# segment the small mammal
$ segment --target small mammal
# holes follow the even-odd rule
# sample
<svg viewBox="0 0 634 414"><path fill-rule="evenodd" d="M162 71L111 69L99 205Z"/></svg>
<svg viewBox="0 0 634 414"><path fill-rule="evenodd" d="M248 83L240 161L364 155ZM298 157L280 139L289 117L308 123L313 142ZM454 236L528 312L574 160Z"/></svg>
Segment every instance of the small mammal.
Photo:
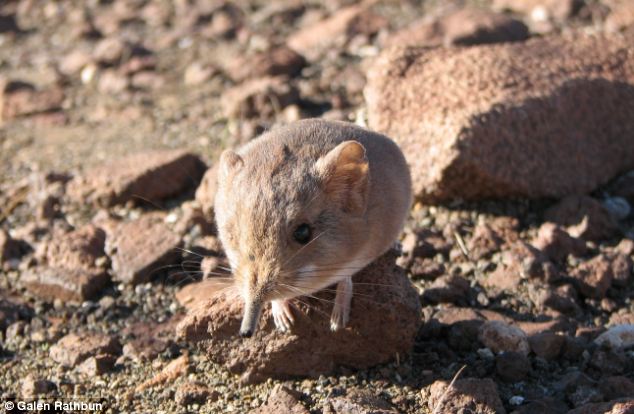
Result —
<svg viewBox="0 0 634 414"><path fill-rule="evenodd" d="M345 327L348 321L353 287L352 276L390 248L401 232L411 204L411 178L404 156L396 144L387 137L348 123L311 119L272 129L237 150L225 150L221 155L218 168L218 188L215 200L215 213L219 236L228 258L236 285L244 301L244 314L239 334L248 338L255 332L263 304L271 302L275 326L282 331L290 329L294 320L289 301L293 298L314 293L336 283L336 293L331 318L331 329L335 331Z"/></svg>

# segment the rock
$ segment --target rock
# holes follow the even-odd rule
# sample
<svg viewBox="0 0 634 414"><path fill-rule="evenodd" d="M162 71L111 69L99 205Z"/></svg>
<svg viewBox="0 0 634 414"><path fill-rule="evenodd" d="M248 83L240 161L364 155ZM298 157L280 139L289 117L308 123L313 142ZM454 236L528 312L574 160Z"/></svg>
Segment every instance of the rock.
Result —
<svg viewBox="0 0 634 414"><path fill-rule="evenodd" d="M92 356L83 361L77 368L78 371L89 377L99 376L111 371L114 367L116 359L115 355L103 354Z"/></svg>
<svg viewBox="0 0 634 414"><path fill-rule="evenodd" d="M189 381L182 384L177 388L174 399L175 398L176 403L182 406L187 406L195 403L198 404L203 404L209 401L214 402L219 398L220 394L218 391L213 390L201 383Z"/></svg>
<svg viewBox="0 0 634 414"><path fill-rule="evenodd" d="M125 343L123 347L123 354L133 360L140 361L147 361L152 360L166 349L173 340L174 330L181 317L174 316L166 322L161 323L141 322L130 325L123 330L123 334L126 336Z"/></svg>
<svg viewBox="0 0 634 414"><path fill-rule="evenodd" d="M84 67L92 61L91 57L89 53L78 49L72 51L68 54L60 61L59 66L60 72L68 76L78 75Z"/></svg>
<svg viewBox="0 0 634 414"><path fill-rule="evenodd" d="M125 43L125 42L118 37L112 36L103 39L96 44L93 53L93 58L95 61L104 65L115 65L119 63L124 55L130 52L129 47Z"/></svg>
<svg viewBox="0 0 634 414"><path fill-rule="evenodd" d="M595 36L575 34L532 39L522 43L450 49L392 48L383 52L368 71L368 83L364 91L368 110L369 127L393 138L403 150L411 169L415 195L420 201L437 203L455 199L467 199L523 197L538 198L587 193L623 171L634 167L634 147L630 145L626 130L634 127L634 111L628 103L634 100L634 58L622 54L631 44L622 36ZM592 106L579 104L593 101Z"/></svg>
<svg viewBox="0 0 634 414"><path fill-rule="evenodd" d="M568 411L568 414L634 414L634 401L630 398L623 399L602 403L595 403L587 404L581 407Z"/></svg>
<svg viewBox="0 0 634 414"><path fill-rule="evenodd" d="M190 310L194 310L202 304L206 302L224 289L230 288L233 284L231 280L220 280L211 278L203 281L188 284L181 288L175 295L176 299L180 305Z"/></svg>
<svg viewBox="0 0 634 414"><path fill-rule="evenodd" d="M481 342L495 353L506 352L517 352L527 356L530 351L530 348L527 336L522 330L516 327L500 321L486 321L480 328L478 337Z"/></svg>
<svg viewBox="0 0 634 414"><path fill-rule="evenodd" d="M580 0L494 0L492 6L496 10L509 10L527 15L536 20L546 20L551 19L561 21L568 19L578 11L582 3Z"/></svg>
<svg viewBox="0 0 634 414"><path fill-rule="evenodd" d="M22 32L16 20L16 15L12 13L7 14L3 13L0 16L0 33L17 33Z"/></svg>
<svg viewBox="0 0 634 414"><path fill-rule="evenodd" d="M163 384L169 381L173 381L182 376L186 375L190 370L189 355L184 354L168 363L162 370L153 377L140 384L135 388L135 392L140 392L148 388Z"/></svg>
<svg viewBox="0 0 634 414"><path fill-rule="evenodd" d="M547 210L544 215L547 220L567 227L567 231L574 237L579 237L583 239L593 241L606 239L612 237L618 229L617 224L602 204L598 201L588 196L569 196Z"/></svg>
<svg viewBox="0 0 634 414"><path fill-rule="evenodd" d="M369 10L370 1L338 9L333 15L302 28L291 34L288 38L287 44L292 49L312 60L318 57L332 45L345 43L356 35L372 35L388 24L386 20Z"/></svg>
<svg viewBox="0 0 634 414"><path fill-rule="evenodd" d="M556 262L562 262L571 254L579 257L586 253L586 246L583 240L571 236L563 229L554 223L546 222L540 228L536 237L531 244L542 252L552 260Z"/></svg>
<svg viewBox="0 0 634 414"><path fill-rule="evenodd" d="M606 31L611 32L616 32L631 27L634 23L634 7L630 1L626 0L614 0L609 2L610 12L604 23Z"/></svg>
<svg viewBox="0 0 634 414"><path fill-rule="evenodd" d="M307 63L303 56L291 49L285 46L280 46L266 51L260 52L252 56L244 57L240 57L233 62L227 70L228 75L236 82L239 82L249 78L257 78L271 76L284 76L293 77L297 75Z"/></svg>
<svg viewBox="0 0 634 414"><path fill-rule="evenodd" d="M622 239L616 247L616 251L621 254L628 256L634 255L634 240L628 239Z"/></svg>
<svg viewBox="0 0 634 414"><path fill-rule="evenodd" d="M71 180L68 187L68 194L73 201L81 204L90 203L107 207L132 201L138 203L144 202L154 203L181 194L190 187L196 185L202 176L205 168L204 164L196 155L180 150L156 150L138 153L94 167Z"/></svg>
<svg viewBox="0 0 634 414"><path fill-rule="evenodd" d="M254 410L250 411L250 414L281 414L285 413L292 414L308 414L309 412L302 404L299 400L299 394L283 386L276 386L265 404Z"/></svg>
<svg viewBox="0 0 634 414"><path fill-rule="evenodd" d="M531 295L534 302L540 309L551 309L564 314L577 315L581 313L581 309L577 302L577 295L576 290L569 284L553 288L549 287L536 290L534 293L529 290L529 295Z"/></svg>
<svg viewBox="0 0 634 414"><path fill-rule="evenodd" d="M30 269L21 276L21 281L29 291L47 300L60 299L64 301L82 302L94 298L103 289L110 279L105 267L106 259L104 250L105 242L105 231L90 224L65 234L54 235L50 242L41 245L38 254L42 265Z"/></svg>
<svg viewBox="0 0 634 414"><path fill-rule="evenodd" d="M264 77L256 79L248 80L223 92L221 99L221 103L225 116L232 118L248 118L259 117L264 118L273 116L278 111L298 101L299 94L296 88L288 82L286 78L282 77Z"/></svg>
<svg viewBox="0 0 634 414"><path fill-rule="evenodd" d="M445 266L441 263L439 263L431 259L415 257L411 265L410 270L413 280L425 279L426 280L433 280L445 273Z"/></svg>
<svg viewBox="0 0 634 414"><path fill-rule="evenodd" d="M396 353L403 354L411 350L421 319L418 295L401 268L395 265L396 252L390 251L354 276L356 283L348 328L331 333L329 323L331 292L322 292L317 295L321 300L302 298L303 304L297 304L293 309L295 322L290 333L281 333L275 330L268 307L264 310L257 333L250 339L245 340L237 335L242 314L242 302L231 293L221 292L188 314L178 327L178 336L184 340L195 341L205 340L207 351L212 360L226 366L232 373L243 373L246 382L258 382L270 377L307 376L311 377L332 372L338 366L343 365L350 368L361 369L389 361ZM390 285L389 289L383 288L386 284Z"/></svg>
<svg viewBox="0 0 634 414"><path fill-rule="evenodd" d="M429 409L434 413L453 414L468 412L475 414L505 414L506 412L498 394L497 388L494 382L489 378L480 379L476 378L470 378L466 379L458 379L448 391L448 383L444 381L437 381L432 384L430 388L430 396L428 402Z"/></svg>
<svg viewBox="0 0 634 414"><path fill-rule="evenodd" d="M599 384L600 389L606 400L610 401L615 399L634 396L634 381L624 376L612 376L601 380Z"/></svg>
<svg viewBox="0 0 634 414"><path fill-rule="evenodd" d="M56 390L56 385L52 382L45 379L40 378L33 374L28 374L22 381L21 385L20 392L21 397L25 399L31 399L41 395L50 393Z"/></svg>
<svg viewBox="0 0 634 414"><path fill-rule="evenodd" d="M117 355L121 353L121 348L117 340L112 336L102 334L90 333L85 332L80 334L71 333L63 337L54 345L50 349L50 358L54 361L66 367L73 367L91 357L103 354L110 355Z"/></svg>
<svg viewBox="0 0 634 414"><path fill-rule="evenodd" d="M621 349L630 347L634 345L634 324L625 324L623 325L617 325L610 328L608 330L597 337L594 342L600 345L609 345L613 349Z"/></svg>
<svg viewBox="0 0 634 414"><path fill-rule="evenodd" d="M396 414L400 412L393 407L393 406L384 400L376 396L368 390L349 390L346 395L329 399L328 401L332 411L336 414L358 413L359 414Z"/></svg>
<svg viewBox="0 0 634 414"><path fill-rule="evenodd" d="M33 85L20 81L9 81L0 79L0 123L20 117L45 113L61 109L62 102L64 101L64 93L62 89L56 86L37 90Z"/></svg>
<svg viewBox="0 0 634 414"><path fill-rule="evenodd" d="M607 197L601 202L611 216L617 221L625 220L631 213L632 209L628 201L621 197Z"/></svg>
<svg viewBox="0 0 634 414"><path fill-rule="evenodd" d="M202 212L209 221L214 222L214 213L213 213L215 197L217 189L217 174L218 164L216 163L206 171L195 193L195 199L201 207Z"/></svg>
<svg viewBox="0 0 634 414"><path fill-rule="evenodd" d="M5 295L0 295L0 333L6 329L11 325L21 320L27 320L31 318L33 311L29 306L21 302L19 299L15 300L5 297Z"/></svg>
<svg viewBox="0 0 634 414"><path fill-rule="evenodd" d="M468 247L469 255L472 260L479 260L485 258L489 258L493 253L498 252L504 241L490 226L485 223L478 223L475 228L472 236L469 242Z"/></svg>
<svg viewBox="0 0 634 414"><path fill-rule="evenodd" d="M600 299L604 297L612 282L613 275L611 263L605 255L600 255L581 263L577 268L573 269L570 273L572 280L580 294L586 297Z"/></svg>
<svg viewBox="0 0 634 414"><path fill-rule="evenodd" d="M615 348L611 349L596 348L592 354L589 362L589 366L603 375L616 375L631 372L631 367L632 365L630 359L623 350Z"/></svg>
<svg viewBox="0 0 634 414"><path fill-rule="evenodd" d="M620 287L624 287L628 286L631 279L633 268L634 266L632 260L629 255L618 253L612 257L611 265L613 276L613 285Z"/></svg>
<svg viewBox="0 0 634 414"><path fill-rule="evenodd" d="M452 10L448 13L431 19L427 16L415 22L408 27L398 31L389 37L386 42L388 46L415 46L470 45L522 41L529 37L528 27L522 22L507 15L489 11L482 8L464 7Z"/></svg>
<svg viewBox="0 0 634 414"><path fill-rule="evenodd" d="M560 400L553 398L546 397L546 398L541 399L528 402L528 404L523 405L516 410L511 413L516 414L536 414L540 413L559 414L566 414L569 410L568 405L564 402Z"/></svg>
<svg viewBox="0 0 634 414"><path fill-rule="evenodd" d="M178 262L180 258L179 248L181 244L180 237L168 228L161 216L147 214L133 221L118 224L108 235L106 242L106 249L111 259L114 279L125 283L136 284L148 282L160 269Z"/></svg>
<svg viewBox="0 0 634 414"><path fill-rule="evenodd" d="M454 275L448 275L436 279L432 285L423 292L422 299L426 302L434 304L441 303L451 303L462 304L466 303L471 290L468 280L460 276Z"/></svg>
<svg viewBox="0 0 634 414"><path fill-rule="evenodd" d="M107 69L102 72L99 77L98 86L99 92L106 94L118 94L123 92L127 90L130 86L130 81L128 77L124 75L113 69Z"/></svg>
<svg viewBox="0 0 634 414"><path fill-rule="evenodd" d="M501 352L495 359L496 365L495 366L497 375L501 377L504 381L511 382L517 382L522 381L527 378L528 375L531 371L531 365L529 359L524 354L515 352Z"/></svg>
<svg viewBox="0 0 634 414"><path fill-rule="evenodd" d="M208 81L215 75L217 71L214 67L197 62L188 65L185 71L183 80L185 84L191 86L200 85Z"/></svg>
<svg viewBox="0 0 634 414"><path fill-rule="evenodd" d="M21 243L11 237L7 232L0 228L0 264L11 259L19 258L22 252Z"/></svg>
<svg viewBox="0 0 634 414"><path fill-rule="evenodd" d="M531 335L528 340L532 351L538 356L547 360L555 360L560 354L566 338L562 335L557 334L553 332L543 332L535 335Z"/></svg>

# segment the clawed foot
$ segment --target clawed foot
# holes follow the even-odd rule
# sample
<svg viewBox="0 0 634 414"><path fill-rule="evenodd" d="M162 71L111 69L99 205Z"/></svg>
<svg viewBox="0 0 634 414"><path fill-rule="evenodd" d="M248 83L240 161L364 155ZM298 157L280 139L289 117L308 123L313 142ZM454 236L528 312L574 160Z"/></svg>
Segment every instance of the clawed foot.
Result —
<svg viewBox="0 0 634 414"><path fill-rule="evenodd" d="M337 291L335 299L335 303L332 311L330 329L335 332L346 327L348 323L349 319L350 306L352 295L352 281L350 276L337 284Z"/></svg>
<svg viewBox="0 0 634 414"><path fill-rule="evenodd" d="M271 302L272 306L272 313L274 321L276 328L282 332L286 332L290 330L294 320L290 303L290 301L286 300L275 300Z"/></svg>

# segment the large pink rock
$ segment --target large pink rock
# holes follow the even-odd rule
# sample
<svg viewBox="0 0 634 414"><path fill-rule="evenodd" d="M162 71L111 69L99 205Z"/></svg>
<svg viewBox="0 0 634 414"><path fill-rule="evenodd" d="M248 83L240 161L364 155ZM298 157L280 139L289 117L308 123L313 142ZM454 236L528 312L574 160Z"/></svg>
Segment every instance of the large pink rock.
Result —
<svg viewBox="0 0 634 414"><path fill-rule="evenodd" d="M181 339L189 341L201 341L213 361L224 365L233 373L242 374L246 382L257 382L265 380L269 377L284 378L299 376L310 377L335 372L338 366L361 369L389 361L397 354L405 356L411 349L421 321L421 309L418 295L402 269L395 264L396 256L395 252L389 252L353 277L355 295L353 298L349 324L346 329L336 332L330 331L330 317L333 295L330 291L317 294L319 301L304 297L294 310L295 322L290 333L281 333L275 329L268 306L263 313L258 330L252 338L244 339L238 335L242 311L242 301L232 291L222 290L188 314L178 327L178 333Z"/></svg>
<svg viewBox="0 0 634 414"><path fill-rule="evenodd" d="M534 39L522 43L446 49L394 48L384 51L369 70L365 92L370 127L388 135L400 144L411 168L415 193L420 201L440 202L452 199L474 199L496 197L560 197L570 194L589 192L618 174L634 167L634 149L631 132L634 128L634 52L631 39L624 35L594 36L575 33L568 36L556 36Z"/></svg>

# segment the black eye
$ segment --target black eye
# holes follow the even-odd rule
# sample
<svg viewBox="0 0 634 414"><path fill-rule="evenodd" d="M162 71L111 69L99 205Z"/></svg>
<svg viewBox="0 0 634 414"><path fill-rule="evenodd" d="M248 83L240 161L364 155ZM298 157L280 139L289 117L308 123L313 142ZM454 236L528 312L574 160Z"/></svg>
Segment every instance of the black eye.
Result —
<svg viewBox="0 0 634 414"><path fill-rule="evenodd" d="M293 237L297 242L301 244L305 244L309 242L311 238L312 234L312 232L311 227L307 224L303 223L298 226L293 233Z"/></svg>

